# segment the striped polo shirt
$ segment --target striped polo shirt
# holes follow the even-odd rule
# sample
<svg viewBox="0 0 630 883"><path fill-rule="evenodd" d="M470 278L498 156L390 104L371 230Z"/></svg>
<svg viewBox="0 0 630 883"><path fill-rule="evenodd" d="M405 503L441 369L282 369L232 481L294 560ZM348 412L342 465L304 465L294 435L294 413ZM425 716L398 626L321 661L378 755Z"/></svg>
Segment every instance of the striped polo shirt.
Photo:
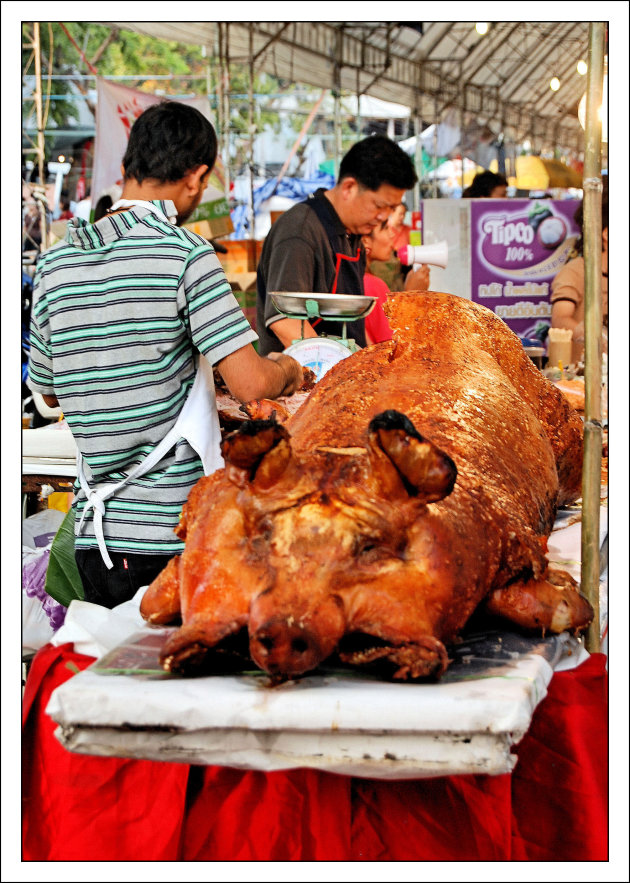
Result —
<svg viewBox="0 0 630 883"><path fill-rule="evenodd" d="M40 256L34 279L28 384L33 391L56 395L93 482L118 482L159 443L176 421L193 382L199 352L214 364L257 338L237 302L212 246L203 238L160 219L145 207L136 206L90 225L77 218L70 220L65 241ZM174 533L182 507L192 486L204 473L199 457L182 438L152 472L131 481L105 503L104 534L109 552L175 554L184 546ZM91 509L76 543L76 548L97 548ZM153 203L168 217L177 214L174 204L170 200ZM86 499L76 482L76 517L80 519Z"/></svg>

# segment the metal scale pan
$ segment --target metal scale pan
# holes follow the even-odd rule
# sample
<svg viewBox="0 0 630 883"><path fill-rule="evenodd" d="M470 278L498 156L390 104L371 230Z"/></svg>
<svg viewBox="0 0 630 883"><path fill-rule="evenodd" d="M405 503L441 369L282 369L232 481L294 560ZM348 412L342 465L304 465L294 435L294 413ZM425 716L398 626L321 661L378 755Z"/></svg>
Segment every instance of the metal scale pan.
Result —
<svg viewBox="0 0 630 883"><path fill-rule="evenodd" d="M375 297L336 294L293 292L270 292L273 304L284 315L304 321L313 318L328 319L343 323L344 331L342 338L322 336L295 340L284 352L296 359L300 364L311 369L319 380L333 365L349 356L358 349L354 340L346 338L345 323L366 317L372 310L376 302Z"/></svg>
<svg viewBox="0 0 630 883"><path fill-rule="evenodd" d="M269 292L273 303L279 311L292 318L311 318L316 317L332 319L339 321L351 321L365 317L372 311L377 299L369 296L299 292Z"/></svg>

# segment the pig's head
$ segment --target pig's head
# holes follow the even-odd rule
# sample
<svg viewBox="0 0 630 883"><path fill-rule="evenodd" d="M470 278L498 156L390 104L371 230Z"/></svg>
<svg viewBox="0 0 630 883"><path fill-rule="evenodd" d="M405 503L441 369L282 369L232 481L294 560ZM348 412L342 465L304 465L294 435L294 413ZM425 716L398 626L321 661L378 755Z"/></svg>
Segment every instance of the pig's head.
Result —
<svg viewBox="0 0 630 883"><path fill-rule="evenodd" d="M421 437L407 416L388 410L371 420L363 443L353 447L322 446L301 457L295 456L287 430L273 421L251 421L225 439L222 449L228 479L239 488L238 505L244 513L248 563L266 569L266 587L251 602L249 620L250 652L256 664L276 678L294 677L312 669L332 653L347 629L348 609L354 595L394 571L404 558L409 530L423 507L450 494L458 474L452 460L429 441Z"/></svg>

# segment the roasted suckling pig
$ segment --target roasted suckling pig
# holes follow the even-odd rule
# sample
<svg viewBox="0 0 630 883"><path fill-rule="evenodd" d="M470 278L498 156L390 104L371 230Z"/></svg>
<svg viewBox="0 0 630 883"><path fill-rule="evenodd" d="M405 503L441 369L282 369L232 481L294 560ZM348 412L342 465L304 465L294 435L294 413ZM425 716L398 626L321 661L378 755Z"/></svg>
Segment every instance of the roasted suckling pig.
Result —
<svg viewBox="0 0 630 883"><path fill-rule="evenodd" d="M527 357L518 338L489 310L464 299L442 293L410 292L391 296L386 306L395 339L363 349L329 369L297 412L282 423L274 419L247 421L223 440L224 468L198 482L184 507L177 535L186 539L183 555L174 558L143 595L141 611L151 623L183 623L167 639L161 656L165 669L183 673L226 671L256 665L277 681L300 676L330 657L395 679L438 679L448 665L448 650L472 615L485 608L522 628L543 633L582 630L594 614L569 575L548 567L546 545L558 507L580 496L583 424L566 399Z"/></svg>

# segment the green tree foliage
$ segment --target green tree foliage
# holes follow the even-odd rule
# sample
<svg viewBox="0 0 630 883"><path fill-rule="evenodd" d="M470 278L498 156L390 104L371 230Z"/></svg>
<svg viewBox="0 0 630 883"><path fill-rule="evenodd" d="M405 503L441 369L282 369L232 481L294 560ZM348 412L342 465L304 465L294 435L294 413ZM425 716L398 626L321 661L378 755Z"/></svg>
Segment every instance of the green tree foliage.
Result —
<svg viewBox="0 0 630 883"><path fill-rule="evenodd" d="M124 84L153 93L159 88L167 95L205 91L207 63L200 47L159 40L125 30L112 29L92 22L41 22L40 35L44 101L47 95L71 95L72 84L84 96L91 111L96 111L88 93L95 83L83 79L83 75L90 75L94 67L100 76L138 76L138 81L126 80ZM76 101L61 98L50 98L49 116L60 128L78 118ZM23 49L23 71L28 75L34 75L34 65L30 61L31 49ZM32 23L23 23L23 43L29 43L33 28ZM173 76L173 80L150 81L145 78L152 74L158 76ZM48 81L47 77L54 75L74 78Z"/></svg>
<svg viewBox="0 0 630 883"><path fill-rule="evenodd" d="M93 114L96 110L88 95L93 83L81 78L92 73L90 65L103 77L138 76L137 82L125 79L125 85L170 97L205 93L209 86L211 103L216 104L217 59L206 56L202 47L157 39L123 29L110 28L91 22L41 22L40 31L44 101L47 95L71 95L71 82L86 99ZM254 123L257 132L268 126L278 131L281 124L280 115L261 97L295 90L300 87L266 74L257 74L254 79L253 90L257 97ZM249 72L247 66L232 64L230 70L231 131L241 134L248 133L248 104ZM61 127L77 119L76 102L62 98L50 100L49 118ZM30 49L23 49L23 71L31 77L34 73ZM28 43L33 23L24 22L23 27L23 43ZM302 116L298 113L290 122L296 130L301 126ZM49 75L62 75L76 79L47 81ZM146 79L152 75L156 77L171 76L172 80Z"/></svg>
<svg viewBox="0 0 630 883"><path fill-rule="evenodd" d="M150 93L173 97L208 94L219 130L218 85L220 73L218 59L199 46L161 40L123 29L112 28L92 22L40 22L40 29L44 109L47 128L71 128L78 120L77 92L95 117L96 109L93 98L94 80L83 78L93 73L93 67L101 77L138 77L124 80L124 85ZM318 94L311 88L260 72L255 74L253 88L255 99L253 126L253 136L268 128L277 133L283 126L299 132ZM232 161L236 170L242 169L249 161L251 135L249 121L249 65L230 63L229 113L229 133ZM24 121L30 129L35 127L34 109L27 99L32 95L34 76L32 50L23 47L22 67L25 83ZM352 119L342 120L342 136L344 148L355 140L357 135ZM280 111L274 98L291 93L296 98L292 112ZM330 137L332 121L320 118L311 128ZM23 46L32 40L33 22L23 22ZM64 79L47 79L60 74ZM302 157L298 150L297 161Z"/></svg>

